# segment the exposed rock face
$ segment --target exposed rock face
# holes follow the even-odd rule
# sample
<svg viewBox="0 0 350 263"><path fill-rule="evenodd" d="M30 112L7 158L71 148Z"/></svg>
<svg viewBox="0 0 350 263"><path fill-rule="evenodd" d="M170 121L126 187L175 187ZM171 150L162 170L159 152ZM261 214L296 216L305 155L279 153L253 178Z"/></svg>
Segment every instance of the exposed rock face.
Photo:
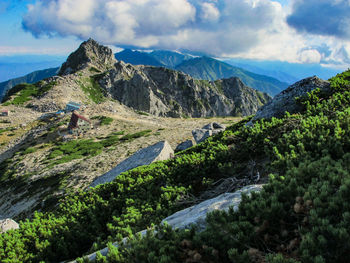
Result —
<svg viewBox="0 0 350 263"><path fill-rule="evenodd" d="M94 40L90 38L90 39L82 43L78 49L74 52L70 54L66 62L62 64L61 69L60 67L59 75L65 75L69 74L74 73L79 70L83 69L89 66L93 66L97 69L104 71L108 68L112 66L116 61L113 53L111 49L107 47L103 46L99 44Z"/></svg>
<svg viewBox="0 0 350 263"><path fill-rule="evenodd" d="M234 77L229 79L218 80L214 82L196 80L184 73L164 68L148 66L134 66L121 62L117 62L115 67L99 80L99 84L112 98L116 99L122 103L137 110L147 112L157 116L180 117L184 116L199 117L211 116L250 115L256 112L258 108L270 100L269 95L260 92L246 86L241 82L239 78Z"/></svg>
<svg viewBox="0 0 350 263"><path fill-rule="evenodd" d="M254 192L258 192L262 190L263 185L249 185L233 193L225 193L215 198L207 200L201 203L191 207L187 208L176 213L164 219L162 223L166 222L173 228L185 229L189 228L193 225L197 226L199 231L203 230L206 225L206 218L207 214L215 210L220 210L227 211L229 207L233 207L234 211L237 211L240 203L242 194L246 194L248 195ZM96 252L86 256L90 261L96 260ZM103 256L106 256L108 252L108 248L105 248L99 251ZM144 230L138 233L142 235L140 236L145 236L148 230ZM117 247L120 245L116 242L112 244ZM124 238L122 242L126 242L128 238ZM76 262L75 260L70 262Z"/></svg>
<svg viewBox="0 0 350 263"><path fill-rule="evenodd" d="M0 220L0 234L3 233L4 233L10 230L14 229L18 229L19 227L18 222L17 224L14 220L10 219L3 219L5 220Z"/></svg>
<svg viewBox="0 0 350 263"><path fill-rule="evenodd" d="M185 150L193 146L193 141L191 140L187 140L181 143L176 147L175 152L177 152Z"/></svg>
<svg viewBox="0 0 350 263"><path fill-rule="evenodd" d="M330 83L319 78L315 76L301 80L292 85L277 95L268 103L258 110L255 116L249 124L250 126L253 121L264 118L267 119L274 117L283 117L286 111L290 113L295 113L301 110L300 106L295 102L295 98L306 95L308 91L309 92L317 88L325 91L330 89Z"/></svg>
<svg viewBox="0 0 350 263"><path fill-rule="evenodd" d="M91 183L90 187L94 187L100 184L110 182L114 179L120 174L124 172L143 165L147 165L153 162L157 161L166 160L174 156L174 152L170 145L167 141L162 141L150 146L142 149L137 152L136 153L119 164L114 168L108 172L101 176L97 178Z"/></svg>

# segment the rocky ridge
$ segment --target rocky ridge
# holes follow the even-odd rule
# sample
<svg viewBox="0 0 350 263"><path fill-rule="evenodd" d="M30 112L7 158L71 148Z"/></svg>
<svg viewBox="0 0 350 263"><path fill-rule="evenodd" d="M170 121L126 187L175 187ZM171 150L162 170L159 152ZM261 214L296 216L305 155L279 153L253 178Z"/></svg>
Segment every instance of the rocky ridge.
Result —
<svg viewBox="0 0 350 263"><path fill-rule="evenodd" d="M147 112L156 116L177 117L198 117L221 116L245 116L253 114L263 105L271 99L269 95L255 90L244 85L240 79L235 77L227 79L212 81L197 80L184 73L160 67L146 66L133 66L120 61L115 64L114 68L106 72L102 78L98 81L100 85L110 97L117 100L121 103L136 110Z"/></svg>

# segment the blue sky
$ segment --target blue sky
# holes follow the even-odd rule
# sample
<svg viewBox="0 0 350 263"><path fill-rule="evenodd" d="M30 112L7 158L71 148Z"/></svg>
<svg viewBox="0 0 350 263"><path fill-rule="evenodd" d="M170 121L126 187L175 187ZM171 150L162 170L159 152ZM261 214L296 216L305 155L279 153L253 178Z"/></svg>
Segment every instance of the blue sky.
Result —
<svg viewBox="0 0 350 263"><path fill-rule="evenodd" d="M150 49L191 50L195 52L203 52L216 57L227 58L242 58L260 60L277 60L298 63L317 63L327 67L349 68L350 62L350 6L350 1L346 0L15 0L0 0L0 56L8 55L31 54L66 55L75 49L81 41L91 37L104 44L118 47L131 46L141 49Z"/></svg>

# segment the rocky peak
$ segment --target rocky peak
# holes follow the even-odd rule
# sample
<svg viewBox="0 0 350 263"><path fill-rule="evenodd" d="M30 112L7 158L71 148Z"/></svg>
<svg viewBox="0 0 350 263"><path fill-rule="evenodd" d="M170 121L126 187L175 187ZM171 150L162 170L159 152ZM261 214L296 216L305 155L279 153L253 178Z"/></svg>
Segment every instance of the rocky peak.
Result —
<svg viewBox="0 0 350 263"><path fill-rule="evenodd" d="M285 112L293 113L297 113L302 109L300 104L296 102L295 98L305 96L309 92L317 88L323 91L329 91L330 87L330 82L321 79L315 76L298 81L277 95L269 102L260 108L252 120L248 123L248 127L249 126L253 125L253 122L259 119L269 119L273 117L279 118L284 116Z"/></svg>
<svg viewBox="0 0 350 263"><path fill-rule="evenodd" d="M83 69L89 66L94 67L99 70L104 71L112 66L116 61L114 57L113 53L111 49L105 46L100 45L99 43L94 40L90 38L90 39L82 43L77 50L70 54L66 62L62 64L61 69L60 67L59 75L65 75L69 74L74 73L79 70Z"/></svg>

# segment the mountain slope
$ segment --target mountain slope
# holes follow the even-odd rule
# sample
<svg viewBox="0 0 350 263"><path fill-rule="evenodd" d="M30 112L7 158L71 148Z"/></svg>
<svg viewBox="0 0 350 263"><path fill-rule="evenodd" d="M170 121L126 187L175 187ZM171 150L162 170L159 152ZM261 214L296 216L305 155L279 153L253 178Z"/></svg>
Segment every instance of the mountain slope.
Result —
<svg viewBox="0 0 350 263"><path fill-rule="evenodd" d="M275 95L283 90L288 87L288 84L281 82L274 78L262 75L256 74L214 59L207 57L200 57L185 61L181 64L176 67L176 70L179 70L196 78L211 80L216 80L216 79L232 77L238 77L242 80L244 84L255 89L265 92L271 95Z"/></svg>
<svg viewBox="0 0 350 263"><path fill-rule="evenodd" d="M163 66L165 65L147 53L143 52L135 51L133 51L129 49L126 49L118 53L115 53L115 58L118 60L124 61L125 63L129 63L135 65L142 65L159 66Z"/></svg>
<svg viewBox="0 0 350 263"><path fill-rule="evenodd" d="M16 78L0 83L0 102L8 90L17 85L23 83L34 83L46 78L53 77L51 76L57 75L59 68L49 68L51 69L46 69L32 72L22 77Z"/></svg>
<svg viewBox="0 0 350 263"><path fill-rule="evenodd" d="M208 227L201 232L195 229L174 231L165 226L157 229L157 233L148 235L141 240L137 237L118 250L110 248L110 258L98 258L103 262L251 262L347 262L349 253L350 223L349 207L350 185L350 129L350 71L331 80L331 90L327 92L312 91L312 96L306 96L297 101L303 106L301 111L294 115L287 114L282 118L261 121L251 128L245 126L247 119L230 127L224 132L195 147L191 148L169 160L138 168L120 175L112 182L68 197L60 201L56 212L36 215L32 220L21 222L20 228L0 236L0 244L6 244L6 249L0 248L0 261L17 262L57 262L71 259L104 246L107 242L117 240L146 228L179 210L197 203L209 196L228 191L242 186L234 183L241 180L248 184L260 177L267 184L261 192L243 197L239 210L209 214L207 218Z"/></svg>

